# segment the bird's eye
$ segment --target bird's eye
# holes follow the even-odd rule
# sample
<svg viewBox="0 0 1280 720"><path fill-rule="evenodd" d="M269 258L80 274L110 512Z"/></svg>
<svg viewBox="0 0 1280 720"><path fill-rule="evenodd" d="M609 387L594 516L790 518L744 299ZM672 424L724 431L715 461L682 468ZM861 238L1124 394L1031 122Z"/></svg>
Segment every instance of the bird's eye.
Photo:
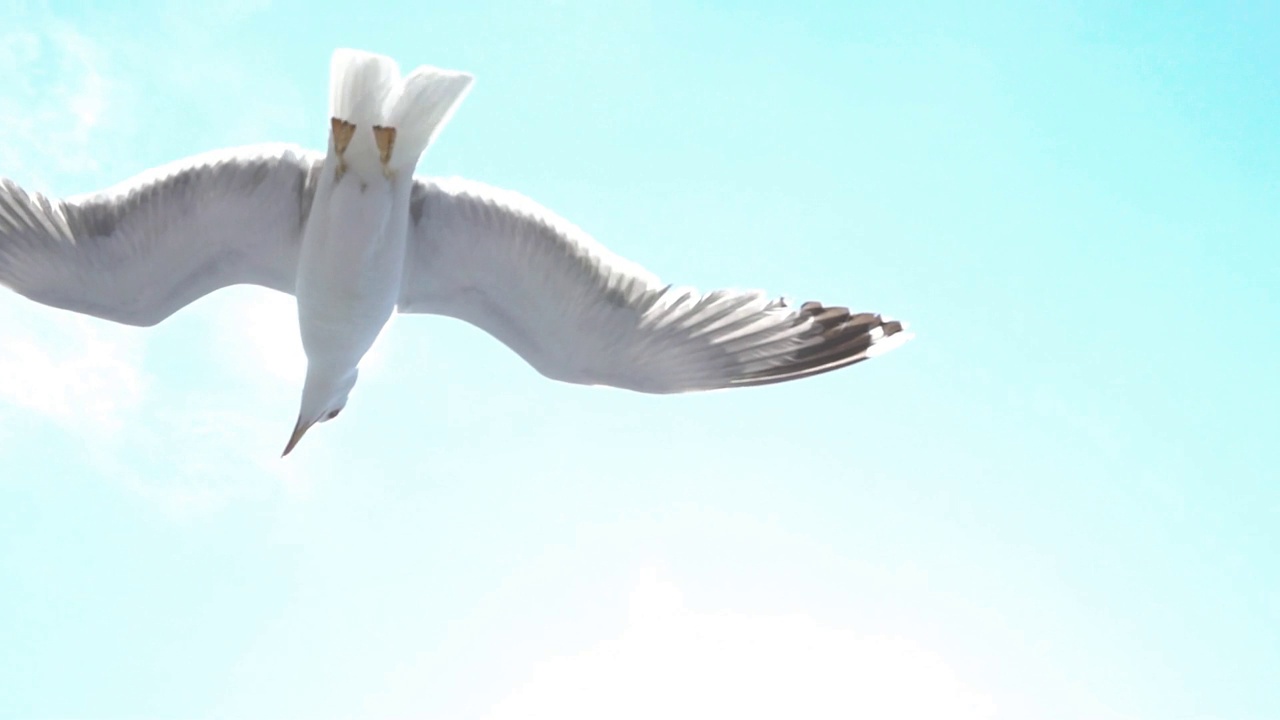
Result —
<svg viewBox="0 0 1280 720"><path fill-rule="evenodd" d="M341 409L331 411L327 416L325 420L331 420L337 417L341 413Z"/></svg>

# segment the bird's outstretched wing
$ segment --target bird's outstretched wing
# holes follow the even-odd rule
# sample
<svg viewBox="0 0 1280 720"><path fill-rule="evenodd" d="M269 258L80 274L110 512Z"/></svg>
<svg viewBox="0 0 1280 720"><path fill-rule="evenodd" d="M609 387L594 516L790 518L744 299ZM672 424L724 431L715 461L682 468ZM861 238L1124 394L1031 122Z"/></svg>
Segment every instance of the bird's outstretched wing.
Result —
<svg viewBox="0 0 1280 720"><path fill-rule="evenodd" d="M252 283L292 294L302 234L323 156L290 145L265 145L207 153L155 169L104 191L58 201L31 194L9 180L0 180L0 284L40 303L132 325L152 326L205 294L233 284Z"/></svg>
<svg viewBox="0 0 1280 720"><path fill-rule="evenodd" d="M643 392L674 393L766 384L807 377L847 366L897 346L910 337L901 324L873 313L859 313L810 301L794 308L761 292L719 291L705 293L664 284L647 271L607 250L584 232L522 196L473 182L453 180L418 180L412 197L409 245L399 306L401 312L442 314L470 322L498 338L545 376L568 382L619 387Z"/></svg>

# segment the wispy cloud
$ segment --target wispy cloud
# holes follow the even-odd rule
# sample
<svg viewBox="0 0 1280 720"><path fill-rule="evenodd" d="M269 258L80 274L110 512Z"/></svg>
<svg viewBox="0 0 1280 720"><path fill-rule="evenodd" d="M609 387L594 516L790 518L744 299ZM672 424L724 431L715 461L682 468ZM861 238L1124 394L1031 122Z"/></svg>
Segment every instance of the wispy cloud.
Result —
<svg viewBox="0 0 1280 720"><path fill-rule="evenodd" d="M124 328L105 327L86 319L42 308L24 307L17 303L0 304L0 326L4 326L5 348L0 353L0 400L43 415L74 431L113 434L119 430L124 413L137 406L145 388L145 381L139 372L142 345L137 335Z"/></svg>
<svg viewBox="0 0 1280 720"><path fill-rule="evenodd" d="M539 665L525 684L493 709L488 720L608 718L670 718L807 719L865 717L880 720L972 720L995 717L991 698L965 685L939 656L904 638L862 636L845 628L825 627L805 615L773 616L693 612L684 606L679 588L646 571L632 595L630 624L622 635L578 655L554 658Z"/></svg>
<svg viewBox="0 0 1280 720"><path fill-rule="evenodd" d="M80 172L96 168L101 160L100 148L94 145L94 134L109 108L110 84L104 52L88 37L38 7L19 6L11 10L17 16L0 31L0 115L0 163L5 175L21 177L32 189L46 190L57 173Z"/></svg>
<svg viewBox="0 0 1280 720"><path fill-rule="evenodd" d="M157 355L173 355L173 349L148 351L148 329L132 328L39 306L12 295L0 303L0 321L5 341L0 347L0 432L13 439L35 416L54 423L80 442L87 461L101 479L133 492L172 517L192 517L217 512L237 502L269 499L284 493L306 492L306 462L281 462L278 457L292 420L292 395L276 376L260 368L219 368L222 358L214 351L208 361L148 362ZM192 316L176 318L162 345L175 344L187 333L206 335L211 324ZM229 332L222 340L245 355L266 357L267 351L245 352L253 346L253 332ZM198 359L221 342L212 336L186 351ZM22 480L26 475L20 463L8 465L7 480ZM42 478L39 468L28 474L31 479ZM264 405L284 412L263 412ZM0 451L15 449L9 441Z"/></svg>
<svg viewBox="0 0 1280 720"><path fill-rule="evenodd" d="M306 359L299 334L296 301L291 296L255 287L238 287L222 291L218 297L206 300L196 312L207 318L213 330L212 338L226 367L233 369L248 381L276 385L283 383L301 388L306 368Z"/></svg>

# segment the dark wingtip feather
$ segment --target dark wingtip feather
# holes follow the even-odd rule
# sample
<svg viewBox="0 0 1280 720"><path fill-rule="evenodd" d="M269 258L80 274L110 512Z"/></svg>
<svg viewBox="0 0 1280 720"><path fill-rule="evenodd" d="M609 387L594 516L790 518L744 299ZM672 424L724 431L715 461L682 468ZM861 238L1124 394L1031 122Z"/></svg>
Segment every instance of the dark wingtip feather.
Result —
<svg viewBox="0 0 1280 720"><path fill-rule="evenodd" d="M796 314L796 323L812 322L807 337L818 340L790 355L785 362L734 380L732 386L755 386L795 380L828 372L849 366L896 348L913 337L903 323L875 313L852 313L845 307L828 307L816 301L802 303Z"/></svg>

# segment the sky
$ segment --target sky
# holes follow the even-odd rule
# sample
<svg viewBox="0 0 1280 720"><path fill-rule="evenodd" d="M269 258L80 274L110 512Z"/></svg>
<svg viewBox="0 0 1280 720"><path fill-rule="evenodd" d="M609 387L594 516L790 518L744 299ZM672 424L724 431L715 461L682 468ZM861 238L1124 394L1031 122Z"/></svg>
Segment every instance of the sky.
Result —
<svg viewBox="0 0 1280 720"><path fill-rule="evenodd" d="M397 316L372 350L342 418L314 429L286 460L279 454L295 422L304 366L292 297L245 285L207 296L154 328L127 328L0 293L0 718L847 718L1275 720L1280 710L1280 484L1273 442L1280 424L1280 5L1266 2L684 2L653 0L352 4L257 1L104 5L0 0L0 175L56 197L101 189L152 166L220 147L265 142L326 143L329 55L342 45L476 74L473 90L418 167L420 175L461 175L525 193L671 283L746 288L884 313L911 323L912 343L849 369L794 383L698 395L654 396L547 381L482 331L446 317Z"/></svg>

